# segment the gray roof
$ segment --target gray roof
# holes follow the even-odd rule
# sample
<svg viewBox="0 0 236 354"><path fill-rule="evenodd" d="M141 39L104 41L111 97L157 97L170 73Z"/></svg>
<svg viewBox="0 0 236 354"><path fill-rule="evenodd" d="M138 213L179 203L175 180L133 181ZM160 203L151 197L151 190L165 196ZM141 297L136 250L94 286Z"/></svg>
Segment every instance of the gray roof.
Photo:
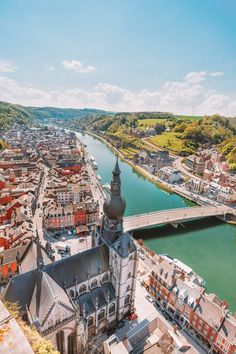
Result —
<svg viewBox="0 0 236 354"><path fill-rule="evenodd" d="M113 300L115 299L115 291L112 284L108 282L99 287L95 288L90 291L79 296L79 297L76 302L77 303L78 303L82 311L83 306L85 306L85 313L87 317L91 313L95 312L95 305L97 300L97 303L98 309L104 307L109 301L109 303ZM109 300L108 302L107 295L109 292Z"/></svg>
<svg viewBox="0 0 236 354"><path fill-rule="evenodd" d="M107 245L103 244L98 246L77 254L50 264L45 267L45 270L50 277L56 281L59 285L64 286L68 288L74 285L76 280L78 284L88 279L88 273L92 278L101 272L106 272L109 268L109 251Z"/></svg>
<svg viewBox="0 0 236 354"><path fill-rule="evenodd" d="M114 249L118 252L121 257L128 257L130 253L134 252L136 249L136 247L129 233L122 233L119 237L112 245Z"/></svg>
<svg viewBox="0 0 236 354"><path fill-rule="evenodd" d="M76 280L79 284L80 283L88 279L88 271L91 278L102 272L109 270L109 252L107 244L103 244L72 256L47 265L43 267L43 272L47 273L59 286L68 288L74 285ZM4 298L9 301L14 302L18 302L20 306L24 309L25 305L29 306L33 293L36 284L38 271L37 269L14 276L9 283L4 293Z"/></svg>

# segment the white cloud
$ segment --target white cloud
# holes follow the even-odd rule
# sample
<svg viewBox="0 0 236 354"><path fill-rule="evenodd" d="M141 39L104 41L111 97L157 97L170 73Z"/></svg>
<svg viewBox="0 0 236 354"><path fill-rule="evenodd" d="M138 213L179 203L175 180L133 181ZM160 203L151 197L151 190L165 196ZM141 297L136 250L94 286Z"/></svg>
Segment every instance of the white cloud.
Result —
<svg viewBox="0 0 236 354"><path fill-rule="evenodd" d="M211 72L208 74L212 77L222 77L224 74L224 72L218 71L216 72Z"/></svg>
<svg viewBox="0 0 236 354"><path fill-rule="evenodd" d="M95 67L90 65L88 66L86 66L79 61L75 60L67 61L69 60L63 60L62 63L63 67L68 70L72 70L76 72L85 73L90 73L95 71L96 69Z"/></svg>
<svg viewBox="0 0 236 354"><path fill-rule="evenodd" d="M90 90L85 90L77 87L72 89L51 91L47 90L41 90L28 83L19 82L4 76L0 76L0 100L31 106L46 106L80 108L88 107L93 108L97 108L114 111L167 111L182 114L198 114L200 115L217 113L225 115L236 116L236 97L230 99L227 95L208 89L199 81L199 77L209 76L205 74L200 75L188 73L182 81L168 81L158 90L149 90L145 89L135 92L123 87L108 83L99 83Z"/></svg>
<svg viewBox="0 0 236 354"><path fill-rule="evenodd" d="M0 72L14 72L17 68L14 66L13 65L10 61L0 61Z"/></svg>
<svg viewBox="0 0 236 354"><path fill-rule="evenodd" d="M207 72L205 71L201 71L197 72L190 72L184 77L184 81L185 81L191 84L196 84L200 82L205 80L207 75Z"/></svg>

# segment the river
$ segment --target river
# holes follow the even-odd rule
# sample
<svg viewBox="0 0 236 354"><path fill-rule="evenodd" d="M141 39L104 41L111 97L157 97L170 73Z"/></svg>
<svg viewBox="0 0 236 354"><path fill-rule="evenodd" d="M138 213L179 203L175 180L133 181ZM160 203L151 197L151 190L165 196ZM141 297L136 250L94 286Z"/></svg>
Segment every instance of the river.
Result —
<svg viewBox="0 0 236 354"><path fill-rule="evenodd" d="M137 238L143 238L146 246L158 253L165 253L180 260L189 266L205 280L208 293L212 292L218 295L220 299L225 300L230 304L230 311L236 311L236 227L222 222L215 218L209 218L185 223L177 229L170 225L138 231L133 234ZM150 211L181 207L192 205L188 201L175 194L169 194L157 187L135 171L127 163L120 161L122 188L122 193L126 201L127 206L126 211L126 216ZM102 178L102 184L110 183L112 172L115 162L115 154L103 142L89 135L85 134L77 133L78 138L86 145L89 152L95 159L98 164L98 173Z"/></svg>

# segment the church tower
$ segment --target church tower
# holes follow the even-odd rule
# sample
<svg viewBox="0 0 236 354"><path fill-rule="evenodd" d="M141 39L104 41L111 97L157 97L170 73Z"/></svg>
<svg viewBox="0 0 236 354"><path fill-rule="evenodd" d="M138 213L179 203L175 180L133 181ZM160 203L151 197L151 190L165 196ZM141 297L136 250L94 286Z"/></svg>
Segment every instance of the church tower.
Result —
<svg viewBox="0 0 236 354"><path fill-rule="evenodd" d="M104 209L103 230L103 239L108 243L114 242L119 236L123 231L123 216L125 211L126 205L125 201L121 195L121 188L120 171L118 161L118 157L116 163L116 164L114 169L112 173L113 174L113 178L111 182L111 193L110 197L106 199L103 209Z"/></svg>
<svg viewBox="0 0 236 354"><path fill-rule="evenodd" d="M126 314L134 310L134 303L138 261L137 248L130 234L123 231L123 217L125 212L126 204L124 199L121 194L121 181L120 176L121 172L119 166L117 157L115 168L112 173L113 177L111 183L111 194L104 204L104 211L103 224L101 238L109 247L110 260L109 261L111 269L111 280L115 290L117 299L117 321L121 320Z"/></svg>

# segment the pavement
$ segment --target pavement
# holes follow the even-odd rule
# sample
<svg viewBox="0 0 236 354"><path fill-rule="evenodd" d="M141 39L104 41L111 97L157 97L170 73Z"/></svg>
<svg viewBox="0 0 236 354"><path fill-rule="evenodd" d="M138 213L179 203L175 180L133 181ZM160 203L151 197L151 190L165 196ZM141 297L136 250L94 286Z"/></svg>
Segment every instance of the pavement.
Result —
<svg viewBox="0 0 236 354"><path fill-rule="evenodd" d="M34 221L36 229L37 230L40 242L44 247L46 242L46 241L44 237L43 228L43 203L44 195L47 184L48 178L48 174L49 168L44 165L43 170L43 175L42 182L39 188L38 198L36 206L36 208L34 216ZM39 209L38 207L39 204Z"/></svg>

